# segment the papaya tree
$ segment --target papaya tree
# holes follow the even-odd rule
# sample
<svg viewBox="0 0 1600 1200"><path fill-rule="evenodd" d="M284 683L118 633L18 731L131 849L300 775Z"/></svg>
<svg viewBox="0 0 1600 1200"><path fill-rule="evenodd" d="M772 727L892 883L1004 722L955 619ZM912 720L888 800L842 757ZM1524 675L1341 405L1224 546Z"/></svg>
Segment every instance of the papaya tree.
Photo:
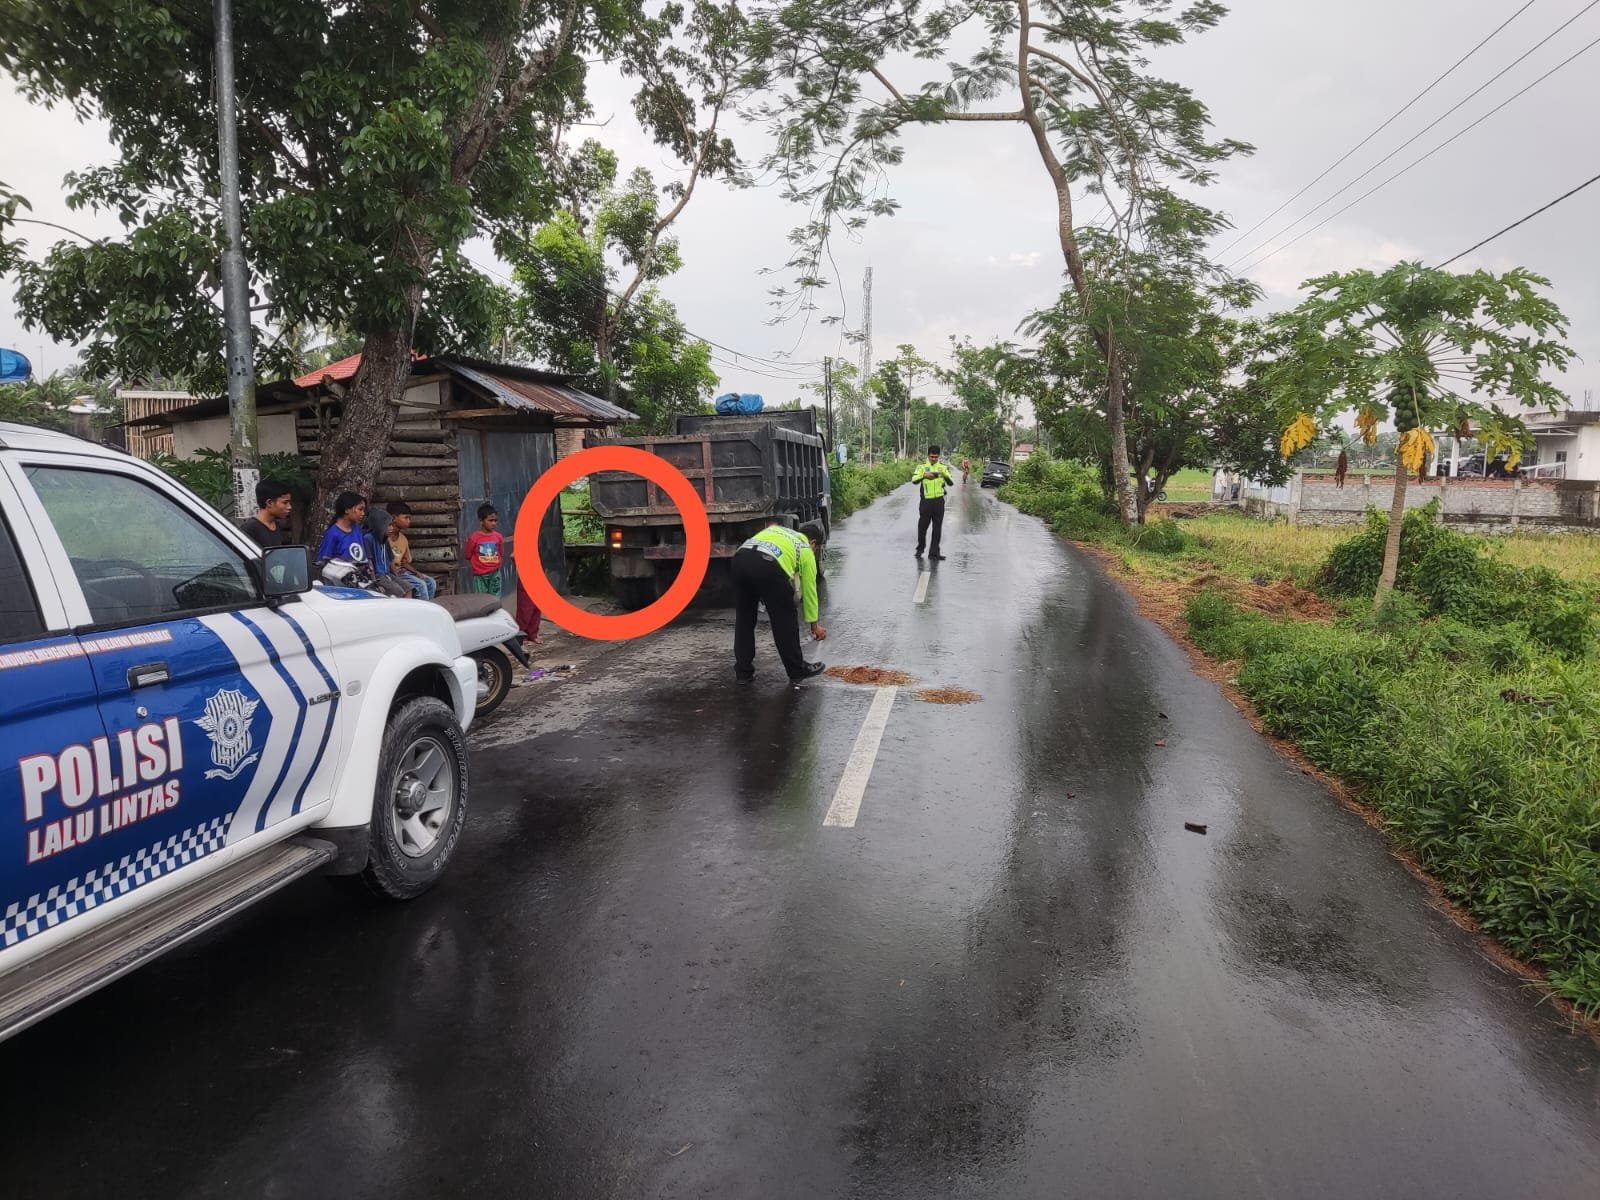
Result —
<svg viewBox="0 0 1600 1200"><path fill-rule="evenodd" d="M1501 404L1555 410L1565 396L1545 375L1559 371L1571 360L1565 316L1544 292L1550 281L1530 271L1452 273L1403 261L1381 273L1365 270L1323 275L1304 284L1309 296L1295 309L1273 320L1283 348L1261 374L1280 397L1295 404L1296 416L1281 436L1280 451L1286 460L1313 443L1321 426L1351 415L1365 444L1376 443L1380 424L1392 423L1400 435L1385 553L1376 593L1380 603L1392 589L1396 578L1409 472L1422 472L1434 450L1434 431L1482 441L1490 458L1504 451L1512 468L1533 439L1520 415Z"/></svg>

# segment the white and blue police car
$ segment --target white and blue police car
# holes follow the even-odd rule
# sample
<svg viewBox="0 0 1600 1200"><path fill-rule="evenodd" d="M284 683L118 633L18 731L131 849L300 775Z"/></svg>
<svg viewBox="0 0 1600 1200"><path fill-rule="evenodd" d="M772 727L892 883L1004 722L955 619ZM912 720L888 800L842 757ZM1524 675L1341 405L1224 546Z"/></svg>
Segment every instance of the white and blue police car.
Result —
<svg viewBox="0 0 1600 1200"><path fill-rule="evenodd" d="M447 611L435 605L312 585L308 552L301 546L262 551L180 484L139 460L62 434L0 423L0 1038L14 1033L276 889L313 871L358 877L382 896L403 900L426 890L443 872L462 831L469 782L464 729L473 716L478 674Z"/></svg>

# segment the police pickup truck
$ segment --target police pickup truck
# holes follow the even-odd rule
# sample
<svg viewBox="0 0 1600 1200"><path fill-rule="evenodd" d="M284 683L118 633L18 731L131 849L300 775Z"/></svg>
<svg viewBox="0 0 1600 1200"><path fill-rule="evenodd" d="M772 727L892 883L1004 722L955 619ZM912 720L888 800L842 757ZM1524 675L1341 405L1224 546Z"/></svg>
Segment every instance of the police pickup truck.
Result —
<svg viewBox="0 0 1600 1200"><path fill-rule="evenodd" d="M299 546L261 551L190 492L143 462L62 434L0 423L0 1039L17 1031L295 879L316 871L358 877L380 895L400 900L422 893L443 871L462 830L469 781L464 731L473 714L477 677L448 613L434 604L379 598L364 591L312 586L308 551Z"/></svg>

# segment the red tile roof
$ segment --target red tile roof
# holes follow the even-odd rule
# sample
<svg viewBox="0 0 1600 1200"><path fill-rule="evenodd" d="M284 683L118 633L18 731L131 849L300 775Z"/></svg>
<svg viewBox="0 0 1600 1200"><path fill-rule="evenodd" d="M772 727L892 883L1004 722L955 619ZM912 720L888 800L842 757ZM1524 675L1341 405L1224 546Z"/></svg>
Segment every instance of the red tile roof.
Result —
<svg viewBox="0 0 1600 1200"><path fill-rule="evenodd" d="M340 382L353 378L361 364L362 354L358 353L316 369L295 379L294 385L301 388L313 387L329 379ZM423 361L423 356L412 350L412 361Z"/></svg>

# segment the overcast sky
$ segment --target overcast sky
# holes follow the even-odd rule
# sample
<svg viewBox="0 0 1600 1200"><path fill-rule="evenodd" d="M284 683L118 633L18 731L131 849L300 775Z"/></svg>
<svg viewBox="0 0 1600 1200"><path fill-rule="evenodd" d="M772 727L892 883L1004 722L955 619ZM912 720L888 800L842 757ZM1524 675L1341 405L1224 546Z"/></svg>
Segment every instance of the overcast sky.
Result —
<svg viewBox="0 0 1600 1200"><path fill-rule="evenodd" d="M1600 7L1587 0L1535 0L1526 11L1360 152L1221 258L1244 266L1281 247L1247 272L1268 291L1268 308L1291 306L1301 280L1328 270L1388 266L1401 257L1441 262L1599 172L1600 44L1420 165L1289 247L1287 243L1600 37ZM1256 155L1230 163L1204 198L1246 231L1350 149L1517 9L1520 0L1237 0L1220 28L1162 56L1158 69L1190 86L1210 108L1217 132L1256 145ZM985 124L913 131L891 187L902 211L835 245L848 324L859 325L862 270L874 267L874 353L880 361L908 341L930 358L945 359L951 335L1012 338L1022 317L1050 302L1062 283L1053 195L1025 128ZM823 355L860 356L833 325L773 325L764 267L781 266L798 212L770 189L735 191L715 186L698 192L678 224L686 268L663 287L693 332L715 342L724 387L788 400L799 392L794 374L815 377ZM1600 183L1455 264L1456 269L1526 266L1550 277L1580 359L1564 383L1578 405L1589 388L1600 406ZM0 98L0 126L9 130L3 179L32 200L35 217L60 221L91 235L117 232L114 219L67 211L59 199L62 174L112 156L102 128L77 123L69 112L36 110L8 89ZM623 83L601 75L595 82L597 115L615 118L598 136L620 152L624 170L646 165L663 181L671 166L632 124ZM1277 238L1268 240L1409 139L1570 18L1573 24L1360 183ZM0 344L22 350L43 373L67 365L73 353L21 328L7 287L0 301ZM738 357L745 354L797 363L782 371ZM752 159L762 148L753 132L741 148ZM29 241L42 250L46 231L33 230ZM484 246L472 256L494 266Z"/></svg>

